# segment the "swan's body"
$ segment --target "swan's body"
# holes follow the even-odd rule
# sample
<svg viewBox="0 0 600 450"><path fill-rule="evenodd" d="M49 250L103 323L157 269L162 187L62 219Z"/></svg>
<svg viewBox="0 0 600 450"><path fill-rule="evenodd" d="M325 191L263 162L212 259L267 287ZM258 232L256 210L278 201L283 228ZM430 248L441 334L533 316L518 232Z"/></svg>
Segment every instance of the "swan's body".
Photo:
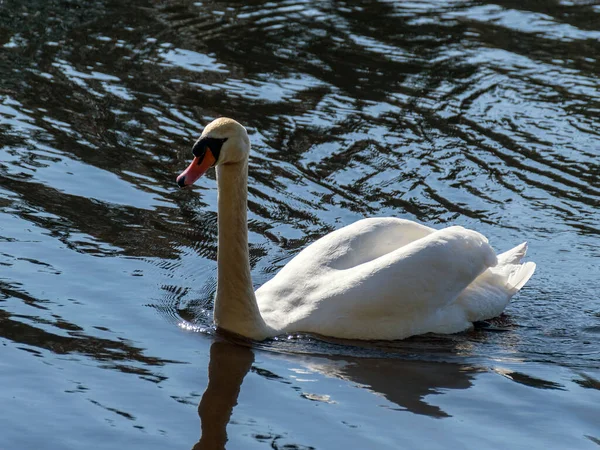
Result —
<svg viewBox="0 0 600 450"><path fill-rule="evenodd" d="M221 118L209 124L194 147L195 160L177 180L181 186L191 184L212 164L216 165L218 189L218 278L214 317L217 326L255 340L293 332L305 332L350 339L399 339L428 332L453 333L469 329L473 322L495 317L503 311L512 296L529 280L535 269L534 262L520 263L527 247L524 243L497 257L484 235L459 227L436 230L411 221L393 218L374 218L362 220L326 235L301 251L275 277L253 293L248 254L247 204L247 180L249 141L245 129L234 120Z"/></svg>

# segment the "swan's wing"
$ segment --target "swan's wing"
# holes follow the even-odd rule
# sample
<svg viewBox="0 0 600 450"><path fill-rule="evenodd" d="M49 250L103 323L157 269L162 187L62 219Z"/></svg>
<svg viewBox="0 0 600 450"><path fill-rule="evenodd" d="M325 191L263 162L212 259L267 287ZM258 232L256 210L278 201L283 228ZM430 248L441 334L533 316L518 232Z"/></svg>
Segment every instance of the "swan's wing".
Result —
<svg viewBox="0 0 600 450"><path fill-rule="evenodd" d="M367 309L371 311L378 306L390 313L401 311L410 312L414 310L433 311L447 306L454 301L463 290L488 268L497 265L497 259L495 253L484 236L477 232L459 227L451 227L431 233L425 237L404 246L395 251L348 271L346 275L348 284L346 299L352 299L353 307Z"/></svg>
<svg viewBox="0 0 600 450"><path fill-rule="evenodd" d="M311 322L330 319L325 315L318 319L314 317L313 312L327 304L332 310L326 314L336 315L335 306L340 300L331 299L332 295L331 289L346 280L340 279L339 274L379 258L434 232L436 230L411 221L393 218L368 218L339 229L319 239L304 249L290 261L270 280L261 286L255 293L261 314L272 328L283 331L289 324L296 323L312 315Z"/></svg>
<svg viewBox="0 0 600 450"><path fill-rule="evenodd" d="M373 260L396 250L409 243L431 234L435 230L415 222L407 220L394 218L367 218L332 232L316 241L303 250L282 269L296 274L307 267L330 268L340 270L348 269Z"/></svg>

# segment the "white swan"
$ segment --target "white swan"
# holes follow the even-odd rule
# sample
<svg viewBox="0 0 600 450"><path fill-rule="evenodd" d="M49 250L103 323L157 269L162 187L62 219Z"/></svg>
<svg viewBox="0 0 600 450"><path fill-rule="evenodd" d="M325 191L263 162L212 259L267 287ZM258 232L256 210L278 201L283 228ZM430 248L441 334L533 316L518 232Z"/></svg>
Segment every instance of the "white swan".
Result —
<svg viewBox="0 0 600 450"><path fill-rule="evenodd" d="M249 141L245 128L232 119L219 118L208 125L193 148L194 161L176 180L180 186L192 185L209 167L216 166L218 189L218 276L213 318L217 327L257 340L292 332L306 332L341 338L392 340L429 332L454 333L469 329L473 323L500 315L512 296L532 277L536 265L532 262L520 263L527 249L526 242L496 257L484 235L457 226L436 230L411 221L393 218L376 218L364 219L324 236L300 252L276 276L254 292L252 286L249 261L247 217L247 192Z"/></svg>

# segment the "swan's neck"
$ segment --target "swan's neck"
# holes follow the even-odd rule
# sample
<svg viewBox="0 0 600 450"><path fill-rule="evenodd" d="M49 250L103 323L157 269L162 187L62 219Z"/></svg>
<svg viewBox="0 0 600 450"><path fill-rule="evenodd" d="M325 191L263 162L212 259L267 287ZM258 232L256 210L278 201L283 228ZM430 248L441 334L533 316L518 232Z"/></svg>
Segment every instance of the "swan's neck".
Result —
<svg viewBox="0 0 600 450"><path fill-rule="evenodd" d="M238 334L255 339L263 339L270 334L260 314L253 288L250 271L248 241L247 214L247 193L248 163L245 161L237 164L226 164L217 166L218 202L218 270L217 291L215 301L214 318L215 324L219 327Z"/></svg>

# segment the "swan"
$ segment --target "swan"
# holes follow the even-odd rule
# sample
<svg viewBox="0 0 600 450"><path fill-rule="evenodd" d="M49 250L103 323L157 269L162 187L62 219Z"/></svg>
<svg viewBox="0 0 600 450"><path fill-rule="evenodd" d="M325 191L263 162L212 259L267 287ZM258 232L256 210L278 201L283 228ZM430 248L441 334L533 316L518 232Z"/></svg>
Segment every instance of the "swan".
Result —
<svg viewBox="0 0 600 450"><path fill-rule="evenodd" d="M215 166L218 189L218 230L217 287L214 305L214 322L217 328L258 341L288 333L302 332L339 338L365 340L394 340L430 332L448 334L467 330L476 322L499 316L513 295L523 287L535 270L535 262L520 262L527 250L526 242L497 256L482 234L459 226L453 226L439 230L411 221L398 218L366 218L332 232L309 245L284 266L274 277L254 292L249 261L247 214L247 190L250 143L246 129L232 118L218 118L207 125L192 148L193 162L176 178L179 187L190 186L211 167Z"/></svg>

